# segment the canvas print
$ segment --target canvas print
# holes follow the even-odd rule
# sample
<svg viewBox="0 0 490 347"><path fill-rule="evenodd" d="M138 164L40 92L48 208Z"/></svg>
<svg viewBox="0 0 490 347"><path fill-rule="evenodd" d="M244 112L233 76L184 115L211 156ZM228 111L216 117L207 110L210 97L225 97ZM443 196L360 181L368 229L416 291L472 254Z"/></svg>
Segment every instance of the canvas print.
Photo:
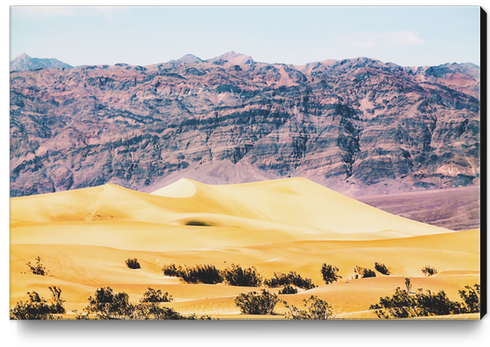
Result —
<svg viewBox="0 0 490 347"><path fill-rule="evenodd" d="M212 6L113 6L12 6L10 14L10 320L251 320L343 320L444 319L477 320L484 314L481 306L480 149L481 90L480 27L485 12L474 6L446 7Z"/></svg>

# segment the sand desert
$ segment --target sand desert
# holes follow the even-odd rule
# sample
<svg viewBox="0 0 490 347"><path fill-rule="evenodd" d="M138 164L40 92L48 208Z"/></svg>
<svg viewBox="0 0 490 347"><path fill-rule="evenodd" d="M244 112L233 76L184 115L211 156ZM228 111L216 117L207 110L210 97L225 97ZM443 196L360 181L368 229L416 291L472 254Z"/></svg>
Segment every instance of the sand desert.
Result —
<svg viewBox="0 0 490 347"><path fill-rule="evenodd" d="M149 287L171 294L174 300L164 304L183 314L207 315L216 319L285 319L284 304L277 304L273 315L243 315L234 302L237 295L261 289L220 284L189 284L176 277L164 276L162 266L169 264L183 265L212 264L221 271L236 263L244 267L255 267L264 278L270 278L276 273L296 272L305 278L310 278L317 287L309 290L299 289L298 294L280 294L279 298L292 305L300 305L302 301L314 295L330 303L336 319L379 319L369 305L376 304L381 296L392 296L396 287L404 287L405 279L410 279L414 289L422 288L433 292L444 291L451 300L460 301L458 291L480 283L480 229L456 231L411 220L385 212L302 178L293 178L240 184L208 185L185 178L147 194L110 184L87 188L10 199L10 306L27 299L27 292L35 291L48 300L51 296L50 286L61 287L66 311L63 319L72 319L87 306L87 300L100 287L110 287L116 292L126 292L135 304ZM376 277L355 279L354 267L358 266L373 269L375 262L386 264L391 275L384 275L376 271ZM340 281L326 285L320 271L323 263L339 267ZM26 264L35 261L38 256L48 271L47 276L34 275ZM434 319L480 319L478 313L460 315L428 317ZM130 269L124 262L135 257L141 265L141 269ZM421 270L427 264L437 269L437 274L427 277ZM262 287L274 293L282 289Z"/></svg>

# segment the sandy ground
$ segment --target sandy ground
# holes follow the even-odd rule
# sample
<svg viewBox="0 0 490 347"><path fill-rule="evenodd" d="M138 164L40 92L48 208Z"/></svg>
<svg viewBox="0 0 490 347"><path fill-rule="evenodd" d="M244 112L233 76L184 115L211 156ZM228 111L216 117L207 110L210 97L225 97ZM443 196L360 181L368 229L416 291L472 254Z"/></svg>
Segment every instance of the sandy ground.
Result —
<svg viewBox="0 0 490 347"><path fill-rule="evenodd" d="M369 306L377 302L380 296L392 295L396 287L404 287L405 278L410 278L414 288L435 291L444 290L451 300L459 300L458 290L480 282L480 230L476 229L457 232L395 216L339 194L305 179L290 179L238 185L218 186L201 184L190 180L182 180L149 194L110 185L50 194L11 199L10 267L11 307L27 297L26 292L34 290L47 299L52 297L48 287L55 285L61 288L68 318L73 315L72 309L81 311L97 288L108 285L117 292L126 291L135 304L149 287L171 293L175 301L166 304L185 314L206 314L223 319L283 319L284 307L278 305L274 316L245 316L240 313L233 299L239 294L259 289L225 285L187 284L174 277L163 276L162 265L173 263L180 265L212 264L221 270L238 263L243 267L255 266L265 279L277 272L295 271L303 277L311 278L318 287L292 295L280 295L281 299L299 307L302 300L314 294L327 301L333 308L339 319L376 319ZM355 265L374 269L374 262L385 263L391 273L390 277L377 273L377 278L353 279ZM323 282L320 271L323 262L338 267L343 280L329 285ZM48 270L48 276L34 275L28 271L27 262L34 263L37 255ZM129 258L137 258L142 269L130 270L124 262ZM435 276L425 277L421 270L427 264L439 270ZM454 319L478 319L478 315L465 315ZM187 225L190 221L197 222L201 226Z"/></svg>

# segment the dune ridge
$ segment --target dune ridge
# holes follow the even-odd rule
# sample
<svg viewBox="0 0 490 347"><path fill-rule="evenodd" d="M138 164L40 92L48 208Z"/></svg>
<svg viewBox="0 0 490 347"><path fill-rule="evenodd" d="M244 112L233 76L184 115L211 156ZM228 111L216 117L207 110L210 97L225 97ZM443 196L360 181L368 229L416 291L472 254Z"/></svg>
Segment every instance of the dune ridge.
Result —
<svg viewBox="0 0 490 347"><path fill-rule="evenodd" d="M396 216L362 203L303 178L295 178L252 183L225 185L208 185L187 179L183 179L149 194L134 191L111 184L96 187L63 192L12 199L11 219L20 222L48 222L110 220L118 220L163 223L178 219L179 215L186 214L188 219L195 213L197 218L205 214L211 219L215 215L215 225L227 225L219 219L246 218L257 225L258 222L277 223L282 229L284 226L308 228L312 230L339 233L362 233L390 231L399 232L405 235L419 235L451 232L447 229L431 226ZM131 209L126 207L131 203Z"/></svg>

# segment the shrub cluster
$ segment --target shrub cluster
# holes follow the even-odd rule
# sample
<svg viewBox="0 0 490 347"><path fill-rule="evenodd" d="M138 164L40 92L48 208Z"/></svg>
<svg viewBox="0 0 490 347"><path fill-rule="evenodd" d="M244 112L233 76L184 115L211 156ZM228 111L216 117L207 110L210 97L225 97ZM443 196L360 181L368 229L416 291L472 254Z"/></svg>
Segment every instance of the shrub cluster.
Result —
<svg viewBox="0 0 490 347"><path fill-rule="evenodd" d="M113 319L123 319L131 316L134 311L134 306L129 301L129 296L126 292L114 293L110 287L103 287L98 289L97 289L94 295L89 297L89 304L85 309L88 313L92 313L96 315L98 319L106 320Z"/></svg>
<svg viewBox="0 0 490 347"><path fill-rule="evenodd" d="M279 290L278 294L294 294L298 293L298 289L288 284L286 284L282 290Z"/></svg>
<svg viewBox="0 0 490 347"><path fill-rule="evenodd" d="M243 269L238 265L232 264L231 268L225 269L222 273L224 279L227 284L235 286L258 287L262 284L263 280L261 275L260 275L255 267L247 268Z"/></svg>
<svg viewBox="0 0 490 347"><path fill-rule="evenodd" d="M133 259L127 259L125 263L126 263L127 267L131 269L140 269L141 267L137 259L135 258Z"/></svg>
<svg viewBox="0 0 490 347"><path fill-rule="evenodd" d="M109 287L97 289L94 295L89 298L89 304L85 309L87 316L79 315L76 319L87 319L90 314L94 314L96 319L109 320L124 320L128 319L135 320L182 320L211 319L207 316L203 316L199 318L195 315L185 316L168 307L160 306L159 303L172 301L172 297L167 293L163 294L160 290L155 290L152 288L148 288L148 291L144 293L143 297L138 304L134 304L130 303L128 294L124 292L116 293Z"/></svg>
<svg viewBox="0 0 490 347"><path fill-rule="evenodd" d="M25 303L21 301L17 303L15 307L10 312L10 319L19 320L50 320L59 318L55 315L66 313L63 304L64 301L61 298L61 289L55 286L49 288L53 295L53 301L50 305L35 291L27 293L28 299Z"/></svg>
<svg viewBox="0 0 490 347"><path fill-rule="evenodd" d="M169 302L173 300L172 296L167 292L163 293L162 292L161 290L156 290L152 288L148 287L148 291L145 292L142 299L141 298L141 303L154 303L165 302Z"/></svg>
<svg viewBox="0 0 490 347"><path fill-rule="evenodd" d="M376 262L374 267L375 269L376 270L382 274L386 275L390 275L390 273L388 269L385 264L383 264Z"/></svg>
<svg viewBox="0 0 490 347"><path fill-rule="evenodd" d="M254 291L246 294L240 293L235 299L235 303L243 314L254 314L263 315L272 314L276 304L279 300L276 294L266 291L264 288L260 294Z"/></svg>
<svg viewBox="0 0 490 347"><path fill-rule="evenodd" d="M184 267L171 264L162 266L163 275L182 278L185 282L192 283L199 283L214 284L224 282L229 285L237 286L258 287L263 284L269 287L278 287L287 285L291 285L308 290L316 287L313 283L311 279L303 278L295 272L291 271L287 274L278 273L274 273L274 277L264 280L255 267L243 268L239 265L232 264L229 268L221 271L217 269L214 265L197 265L193 268L185 266Z"/></svg>
<svg viewBox="0 0 490 347"><path fill-rule="evenodd" d="M481 307L480 298L480 288L481 288L479 284L475 284L473 288L469 286L465 286L465 288L469 291L463 290L459 290L458 292L464 303L466 312L471 313L476 313L480 312L480 305Z"/></svg>
<svg viewBox="0 0 490 347"><path fill-rule="evenodd" d="M397 287L392 297L381 297L379 303L370 306L370 309L376 310L377 316L382 319L397 318L408 318L424 316L445 315L467 313L474 313L480 311L480 285L474 285L475 288L465 287L469 292L462 290L458 292L463 299L463 303L449 300L445 292L441 290L437 293L433 293L429 290L424 293L421 288L414 294L410 294L407 290L403 290ZM406 279L407 289L411 287L409 279Z"/></svg>
<svg viewBox="0 0 490 347"><path fill-rule="evenodd" d="M324 280L327 285L331 283L335 282L342 277L336 273L340 270L338 268L331 265L327 265L325 262L322 266L321 271Z"/></svg>
<svg viewBox="0 0 490 347"><path fill-rule="evenodd" d="M295 272L291 271L287 274L279 273L274 273L274 277L264 280L264 284L269 287L273 288L274 287L278 287L288 285L292 285L307 290L317 287L313 283L311 279L307 278L303 278Z"/></svg>
<svg viewBox="0 0 490 347"><path fill-rule="evenodd" d="M197 283L214 284L223 282L223 277L220 271L213 265L196 265L195 267L191 268L184 266L185 267L180 266L177 268L175 264L169 264L171 265L166 265L162 268L163 272L166 276L178 277L182 278L185 282L190 283Z"/></svg>
<svg viewBox="0 0 490 347"><path fill-rule="evenodd" d="M285 301L283 302L287 310L286 316L288 319L299 320L333 320L334 318L333 311L329 304L325 301L313 295L308 299L303 300L303 304L306 309L299 309L294 306L289 306Z"/></svg>
<svg viewBox="0 0 490 347"><path fill-rule="evenodd" d="M438 272L435 268L428 265L422 268L422 272L423 272L425 276L429 276L429 277L434 275L438 273Z"/></svg>
<svg viewBox="0 0 490 347"><path fill-rule="evenodd" d="M198 317L194 314L190 315L183 315L171 308L162 306L162 307L155 303L148 303L146 304L141 304L136 306L135 309L134 319L141 320L205 320L212 320L209 316L205 315L205 316Z"/></svg>
<svg viewBox="0 0 490 347"><path fill-rule="evenodd" d="M179 270L174 263L169 265L164 265L162 268L163 274L167 276L176 277L182 277L180 276L183 271L181 266L179 266Z"/></svg>
<svg viewBox="0 0 490 347"><path fill-rule="evenodd" d="M359 266L356 266L354 269L355 275L356 273L356 278L363 278L376 277L376 273L372 270L371 269L363 268Z"/></svg>
<svg viewBox="0 0 490 347"><path fill-rule="evenodd" d="M28 262L27 265L30 269L31 272L36 275L47 276L48 272L45 267L41 264L41 259L38 255L36 258L36 264L34 265L31 264L31 262Z"/></svg>

